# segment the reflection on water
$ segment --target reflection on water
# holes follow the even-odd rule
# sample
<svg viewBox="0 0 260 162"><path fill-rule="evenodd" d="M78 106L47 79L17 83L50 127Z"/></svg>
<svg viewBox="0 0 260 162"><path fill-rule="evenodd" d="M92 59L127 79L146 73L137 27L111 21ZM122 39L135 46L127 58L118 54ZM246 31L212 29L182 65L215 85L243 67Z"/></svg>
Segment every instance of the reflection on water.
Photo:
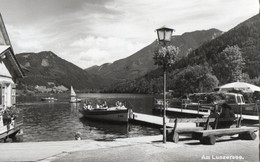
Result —
<svg viewBox="0 0 260 162"><path fill-rule="evenodd" d="M21 97L16 98L19 102L18 107L23 110L24 130L24 141L52 141L73 140L76 132L81 132L81 139L107 140L111 140L115 138L122 138L155 134L159 134L159 130L157 129L139 125L111 123L105 122L88 120L77 111L81 107L81 103L69 103L68 93L66 96L65 94L53 96L59 100L56 102L40 101L43 96ZM110 107L117 101L125 103L126 107L132 108L136 112L140 112L150 114L152 114L153 100L152 96L143 95L121 94L79 94L79 98L95 103L103 103L105 100Z"/></svg>
<svg viewBox="0 0 260 162"><path fill-rule="evenodd" d="M101 121L97 121L89 120L83 117L79 119L83 124L83 126L85 129L90 131L90 133L89 134L85 134L86 136L85 138L89 138L98 140L101 139L107 139L114 138L114 136L121 137L128 137L129 128L129 124L123 123L125 124L111 123L106 123ZM84 135L83 136L84 139Z"/></svg>

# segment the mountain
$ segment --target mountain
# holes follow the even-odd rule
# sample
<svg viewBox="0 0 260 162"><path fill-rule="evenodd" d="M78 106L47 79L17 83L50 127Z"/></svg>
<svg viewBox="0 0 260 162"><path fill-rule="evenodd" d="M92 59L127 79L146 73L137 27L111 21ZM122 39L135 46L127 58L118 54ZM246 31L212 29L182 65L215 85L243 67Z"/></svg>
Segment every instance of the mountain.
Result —
<svg viewBox="0 0 260 162"><path fill-rule="evenodd" d="M107 78L105 81L110 80L111 84L120 81L128 80L137 78L143 76L149 72L158 68L154 64L153 55L156 45L157 47L157 42L155 41L134 54L126 58L116 61L112 63L107 63L100 66L94 66L84 70L88 72L88 73L93 74ZM180 35L174 36L170 44L179 47L180 51L179 55L182 57L186 56L188 52L198 47L205 42L209 41L213 39L222 34L222 32L216 29L211 29L209 30L204 30L191 32Z"/></svg>
<svg viewBox="0 0 260 162"><path fill-rule="evenodd" d="M225 84L227 80L226 78L232 78L233 73L226 73L230 71L231 67L226 64L221 64L221 59L224 57L220 54L227 49L236 49L238 53L242 53L242 57L244 60L244 67L242 71L243 72L242 76L244 81L260 86L260 34L260 13L241 23L230 30L215 38L209 41L206 41L197 48L193 50L185 57L176 62L173 67L172 71L167 74L167 89L173 90L175 94L182 95L186 93L209 91L213 90L216 86ZM162 92L162 80L162 72L159 68L150 72L145 75L134 80L122 82L118 84L115 84L109 88L105 89L106 92L148 93ZM217 67L226 68L226 71L222 71ZM230 55L224 56L229 59Z"/></svg>
<svg viewBox="0 0 260 162"><path fill-rule="evenodd" d="M206 63L213 67L213 65L217 63L220 51L221 52L228 47L232 46L236 46L240 49L242 53L242 57L244 58L245 62L245 66L243 72L248 75L252 79L260 76L260 71L257 69L260 69L260 13L241 23L222 35L211 41L205 43L198 48L192 51L189 56L181 61L185 63L179 63L178 68L186 67L186 66L194 64L204 64ZM216 76L219 78L222 76ZM213 71L214 73L214 68Z"/></svg>
<svg viewBox="0 0 260 162"><path fill-rule="evenodd" d="M84 90L88 89L92 89L94 87L99 87L99 80L97 76L90 74L82 69L71 63L63 59L62 59L52 52L48 51L44 51L39 53L25 53L17 54L16 56L19 62L23 68L26 76L23 80L19 81L28 87L33 87L37 85L40 86L48 86L48 84L62 85L68 88L72 85L76 89Z"/></svg>

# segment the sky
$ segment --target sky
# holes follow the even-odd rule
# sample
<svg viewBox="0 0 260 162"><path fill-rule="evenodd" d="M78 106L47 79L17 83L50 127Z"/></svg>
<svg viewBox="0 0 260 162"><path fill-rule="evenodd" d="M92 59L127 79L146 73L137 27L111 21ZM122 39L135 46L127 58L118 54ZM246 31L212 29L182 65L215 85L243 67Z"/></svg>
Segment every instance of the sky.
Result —
<svg viewBox="0 0 260 162"><path fill-rule="evenodd" d="M15 53L29 52L52 51L60 57L84 69L96 65L101 65L105 63L111 63L115 61L129 56L133 54L151 43L157 38L155 29L165 26L175 29L174 35L180 35L185 32L189 32L197 30L206 30L212 28L216 28L225 32L247 19L259 13L259 0L158 0L0 0L0 11L3 18Z"/></svg>

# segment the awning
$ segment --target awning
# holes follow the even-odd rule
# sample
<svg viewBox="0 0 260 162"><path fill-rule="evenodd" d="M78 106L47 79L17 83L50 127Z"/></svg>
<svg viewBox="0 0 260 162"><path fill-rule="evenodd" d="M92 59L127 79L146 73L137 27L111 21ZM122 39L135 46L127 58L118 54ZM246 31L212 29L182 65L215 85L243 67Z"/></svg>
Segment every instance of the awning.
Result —
<svg viewBox="0 0 260 162"><path fill-rule="evenodd" d="M260 93L260 87L256 86L255 85L243 82L242 82L236 81L238 82L229 83L219 87L219 91L224 91L237 90L241 90L241 91L246 93L247 92L252 92L259 91Z"/></svg>

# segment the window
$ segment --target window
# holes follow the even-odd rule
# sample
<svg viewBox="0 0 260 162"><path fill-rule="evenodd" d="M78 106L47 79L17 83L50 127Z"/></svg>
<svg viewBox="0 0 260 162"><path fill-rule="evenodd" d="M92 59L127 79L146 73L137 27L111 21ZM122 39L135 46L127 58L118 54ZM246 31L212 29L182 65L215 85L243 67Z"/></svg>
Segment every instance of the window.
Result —
<svg viewBox="0 0 260 162"><path fill-rule="evenodd" d="M6 89L5 85L1 85L1 91L0 96L1 94L1 100L0 98L1 101L0 107L1 105L1 107L5 107L6 103L5 105L6 101Z"/></svg>
<svg viewBox="0 0 260 162"><path fill-rule="evenodd" d="M245 103L244 97L242 95L241 97L242 103Z"/></svg>
<svg viewBox="0 0 260 162"><path fill-rule="evenodd" d="M238 103L242 103L242 101L240 97L241 96L237 96L237 99Z"/></svg>
<svg viewBox="0 0 260 162"><path fill-rule="evenodd" d="M11 103L13 106L16 102L16 90L14 86L12 89L12 96Z"/></svg>
<svg viewBox="0 0 260 162"><path fill-rule="evenodd" d="M227 95L226 98L226 102L229 104L235 104L236 103L236 99L235 96L229 95Z"/></svg>

